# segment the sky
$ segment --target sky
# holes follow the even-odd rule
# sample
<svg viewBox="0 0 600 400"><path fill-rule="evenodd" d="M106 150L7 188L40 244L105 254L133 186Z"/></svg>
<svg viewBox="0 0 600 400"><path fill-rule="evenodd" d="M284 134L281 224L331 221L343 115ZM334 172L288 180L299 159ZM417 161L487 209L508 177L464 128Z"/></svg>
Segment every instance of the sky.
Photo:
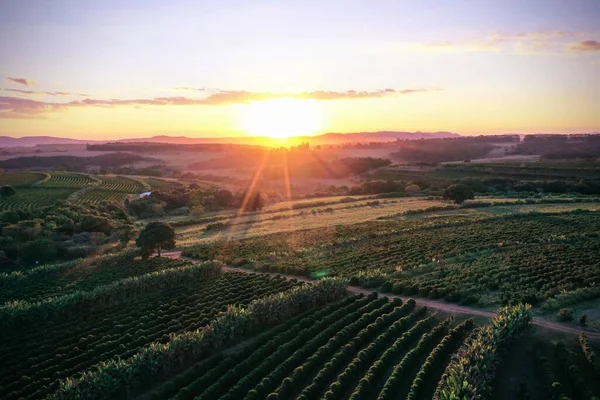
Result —
<svg viewBox="0 0 600 400"><path fill-rule="evenodd" d="M368 1L178 0L0 0L0 135L17 136L49 135L76 138L111 139L161 134L206 137L237 136L285 130L284 134L391 130L406 131L450 131L468 135L502 133L559 133L600 132L600 0L418 0Z"/></svg>

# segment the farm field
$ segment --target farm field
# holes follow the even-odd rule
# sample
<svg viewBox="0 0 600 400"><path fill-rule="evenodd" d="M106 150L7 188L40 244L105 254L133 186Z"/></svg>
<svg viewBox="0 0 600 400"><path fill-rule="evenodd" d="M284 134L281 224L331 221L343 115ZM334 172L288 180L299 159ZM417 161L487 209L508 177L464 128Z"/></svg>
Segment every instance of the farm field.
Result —
<svg viewBox="0 0 600 400"><path fill-rule="evenodd" d="M151 343L167 343L173 335L202 328L230 304L245 305L258 298L290 289L295 283L288 280L270 278L265 276L230 273L220 273L220 265L212 263L193 265L174 260L161 260L164 269L98 286L88 291L62 295L40 303L18 302L0 306L0 318L3 328L0 394L2 399L43 398L55 392L61 380L76 375L98 363L116 357L129 358Z"/></svg>
<svg viewBox="0 0 600 400"><path fill-rule="evenodd" d="M591 398L599 393L600 388L595 381L597 349L585 336L571 337L554 342L539 339L536 332L519 339L519 331L524 332L527 319L522 309L505 310L488 324L475 326L472 320L457 320L416 307L412 299L402 304L398 299L355 296L279 326L267 335L263 334L247 344L192 365L184 372L154 387L144 397L155 399L266 399L450 399L449 392L459 390L452 379L456 377L458 360L466 363L466 375L472 375L473 357L488 359L493 355L478 350L477 344L493 345L506 359L494 373L492 378L479 376L476 391L484 398L504 399L522 397L544 399L559 395L571 398ZM527 351L517 357L513 351L522 349Z"/></svg>
<svg viewBox="0 0 600 400"><path fill-rule="evenodd" d="M163 269L186 265L183 261L176 262L166 259L155 258L145 261L137 259L132 259L133 255L130 251L115 255L108 255L96 258L80 259L52 265L42 266L23 271L18 271L0 274L0 304L17 300L35 302L56 296L66 295L78 291L87 291L92 290L97 286L110 284L116 281L163 270Z"/></svg>
<svg viewBox="0 0 600 400"><path fill-rule="evenodd" d="M150 184L131 178L118 176L110 177L98 177L91 175L79 173L48 171L50 172L8 172L0 175L0 186L9 185L15 187L17 194L8 198L0 198L0 211L17 210L33 210L52 205L59 200L67 200L82 204L87 203L95 204L105 201L112 201L121 202L130 194L140 193L150 188Z"/></svg>
<svg viewBox="0 0 600 400"><path fill-rule="evenodd" d="M473 202L465 202L461 207L438 200L433 200L422 197L414 197L390 199L383 198L379 199L369 196L333 197L319 202L314 199L293 202L292 208L285 202L274 204L257 213L239 214L228 212L222 212L195 219L187 217L168 219L177 229L178 243L183 246L189 246L195 244L217 242L221 240L240 239L265 235L277 232L286 232L338 225L349 225L373 220L394 218L405 219L450 215L506 214L536 212L558 212L576 209L595 210L600 208L600 203L585 198L553 197L533 200L529 205L525 199L492 197L483 197ZM207 232L207 227L216 221L225 224L224 229ZM485 203L483 207L476 203Z"/></svg>
<svg viewBox="0 0 600 400"><path fill-rule="evenodd" d="M295 231L299 229L310 229L340 224L350 224L362 222L411 210L422 209L429 207L440 207L446 205L441 201L416 198L414 199L390 200L368 200L344 204L340 204L289 211L282 211L270 213L251 214L247 216L231 217L232 226L227 230L213 234L205 235L207 224L188 226L177 229L178 241L181 245L186 246L196 243L217 241L227 238L241 238L264 235L269 233Z"/></svg>
<svg viewBox="0 0 600 400"><path fill-rule="evenodd" d="M600 203L596 197L573 194L506 196L481 196L457 206L437 197L331 196L267 204L262 210L240 214L234 209L189 216L170 216L126 221L135 230L154 220L174 223L177 257L143 259L115 234L107 248L121 247L120 253L39 266L15 266L0 275L0 319L3 329L0 344L0 399L106 399L353 399L546 399L550 398L591 399L600 395L598 377L600 276ZM18 194L2 201L32 210L60 199L87 206L88 218L111 215L98 204L105 200L123 201L128 195L145 191L170 191L184 186L174 181L136 176L96 176L74 173L25 173L0 175L17 189ZM466 380L471 386L456 386Z"/></svg>
<svg viewBox="0 0 600 400"><path fill-rule="evenodd" d="M52 188L60 188L79 189L91 185L99 184L100 180L89 175L65 172L54 172L46 173L46 177L42 180L33 184L35 187Z"/></svg>
<svg viewBox="0 0 600 400"><path fill-rule="evenodd" d="M185 398L209 399L276 398L286 399L343 398L394 398L408 396L431 397L449 356L458 349L473 327L471 320L460 323L428 313L426 308L417 309L413 300L403 303L397 299L391 301L386 298L355 296L307 315L292 325L284 324L268 337L260 337L249 345L224 357L216 356L193 366L189 370L158 387L151 397L156 399ZM429 358L427 367L419 368ZM414 378L421 373L419 382Z"/></svg>
<svg viewBox="0 0 600 400"><path fill-rule="evenodd" d="M26 172L12 172L10 173L4 173L0 174L0 186L6 186L8 185L16 187L27 187L36 182L41 180L45 178L44 173Z"/></svg>
<svg viewBox="0 0 600 400"><path fill-rule="evenodd" d="M600 215L593 211L515 214L473 213L420 218L390 219L302 230L289 235L274 234L216 243L199 244L185 249L184 256L200 259L217 259L229 264L266 271L314 277L331 276L342 276L361 286L376 287L391 293L420 296L487 307L526 301L537 306L551 300L546 306L554 311L561 308L560 304L575 303L600 298L595 284L600 278L599 262L597 258L600 253Z"/></svg>
<svg viewBox="0 0 600 400"><path fill-rule="evenodd" d="M17 188L17 194L8 198L0 198L0 211L23 210L32 210L52 205L61 200L65 200L78 189L62 188L28 188Z"/></svg>
<svg viewBox="0 0 600 400"><path fill-rule="evenodd" d="M143 181L150 185L151 189L159 191L168 190L167 191L180 189L184 187L182 184L174 180L168 180L151 178L147 178L143 180Z"/></svg>

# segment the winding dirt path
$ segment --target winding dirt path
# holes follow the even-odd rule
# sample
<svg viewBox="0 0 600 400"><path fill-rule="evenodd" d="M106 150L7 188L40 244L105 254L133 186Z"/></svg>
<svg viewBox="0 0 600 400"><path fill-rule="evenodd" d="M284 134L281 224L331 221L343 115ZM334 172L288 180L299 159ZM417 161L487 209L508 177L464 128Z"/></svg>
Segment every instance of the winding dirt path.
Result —
<svg viewBox="0 0 600 400"><path fill-rule="evenodd" d="M476 316L491 318L495 316L496 312L487 311L474 308L447 303L440 301L389 294L384 295L390 298L398 298L404 301L410 298L413 298L419 306L425 306L448 313ZM589 329L573 327L538 317L533 317L532 324L552 331L570 334L578 335L583 332L590 339L600 340L600 333ZM274 276L278 275L287 279L294 279L312 284L315 281L307 277L255 271L237 267L223 266L224 271L267 275ZM199 261L193 259L181 256L181 251L163 252L162 257L187 260L194 263ZM352 286L347 287L349 293L369 295L377 290L368 289Z"/></svg>

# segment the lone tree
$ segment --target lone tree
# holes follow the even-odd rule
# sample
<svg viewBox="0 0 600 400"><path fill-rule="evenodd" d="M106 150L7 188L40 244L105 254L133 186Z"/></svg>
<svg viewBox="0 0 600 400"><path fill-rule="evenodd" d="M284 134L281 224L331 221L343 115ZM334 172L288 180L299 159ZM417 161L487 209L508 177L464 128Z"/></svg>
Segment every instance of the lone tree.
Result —
<svg viewBox="0 0 600 400"><path fill-rule="evenodd" d="M235 201L234 199L235 206L240 208L243 212L252 211L257 211L262 209L264 205L264 201L259 191L238 191L235 196Z"/></svg>
<svg viewBox="0 0 600 400"><path fill-rule="evenodd" d="M474 199L474 194L472 189L470 186L463 184L455 184L450 186L444 191L443 196L443 200L451 200L458 204L462 203L468 199Z"/></svg>
<svg viewBox="0 0 600 400"><path fill-rule="evenodd" d="M3 186L1 187L0 188L0 196L4 198L7 198L16 194L16 193L15 189L11 186Z"/></svg>
<svg viewBox="0 0 600 400"><path fill-rule="evenodd" d="M171 226L162 222L152 222L144 227L136 241L136 245L141 248L142 258L147 260L152 253L156 248L159 258L161 255L161 250L175 247L175 232Z"/></svg>

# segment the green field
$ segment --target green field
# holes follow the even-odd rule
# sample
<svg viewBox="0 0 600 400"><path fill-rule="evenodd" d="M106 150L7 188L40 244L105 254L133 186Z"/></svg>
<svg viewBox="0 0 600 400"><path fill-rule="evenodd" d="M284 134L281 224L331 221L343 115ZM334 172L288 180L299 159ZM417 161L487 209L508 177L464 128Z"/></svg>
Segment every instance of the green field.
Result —
<svg viewBox="0 0 600 400"><path fill-rule="evenodd" d="M392 219L298 231L288 235L273 234L225 242L207 243L186 248L184 255L199 259L217 259L226 263L266 271L313 277L340 276L350 278L354 283L369 287L379 287L388 292L488 307L525 301L533 305L543 304L546 300L566 297L570 293L587 289L592 290L584 301L600 297L595 285L600 279L600 237L600 214L594 211L508 214L478 213L407 219Z"/></svg>
<svg viewBox="0 0 600 400"><path fill-rule="evenodd" d="M101 399L176 400L299 399L351 400L560 399L594 399L600 395L598 354L600 350L600 203L597 197L578 194L546 195L533 193L479 196L462 204L452 204L436 196L390 197L373 195L321 197L269 204L261 210L243 213L230 209L193 215L156 217L176 225L176 250L165 258L140 259L131 241L147 221L134 219L124 208L99 203L106 201L123 202L126 197L145 191L167 191L183 187L176 182L159 179L57 172L0 174L1 183L15 187L17 195L0 200L0 210L35 210L63 200L72 203L60 208L61 214L14 222L15 213L4 213L3 243L11 256L18 250L16 261L0 273L0 398L62 400ZM24 264L32 237L44 252L48 237L54 238L55 265ZM72 260L82 248L86 254L115 253ZM120 229L132 229L132 235L121 242ZM437 173L463 173L448 167Z"/></svg>
<svg viewBox="0 0 600 400"><path fill-rule="evenodd" d="M81 204L88 203L95 204L105 201L122 202L128 195L141 193L149 187L137 180L121 176L111 177L96 177L91 175L78 173L49 171L44 173L14 172L6 172L0 175L0 186L9 185L15 187L17 194L8 198L0 198L0 211L11 210L33 210L52 205L60 200L71 200Z"/></svg>
<svg viewBox="0 0 600 400"><path fill-rule="evenodd" d="M143 181L149 184L152 190L161 191L167 190L168 191L180 189L184 187L182 184L176 181L160 179L152 178L147 178Z"/></svg>
<svg viewBox="0 0 600 400"><path fill-rule="evenodd" d="M0 211L19 210L33 210L52 205L61 200L65 200L78 189L62 188L28 188L16 188L17 194L8 198L0 198Z"/></svg>
<svg viewBox="0 0 600 400"><path fill-rule="evenodd" d="M259 297L287 290L293 286L293 282L261 276L230 273L221 275L216 267L190 266L180 261L158 261L162 269L152 273L136 267L138 276L114 281L104 286L94 286L110 281L97 276L88 277L87 285L79 285L77 289L91 289L69 295L68 291L43 303L22 303L0 307L0 316L3 326L3 339L1 344L2 362L0 374L0 397L4 399L42 398L56 391L62 379L75 375L102 361L117 357L128 358L152 342L167 343L172 335L201 328L230 304L246 304ZM132 264L122 260L120 267L125 268ZM44 280L32 276L41 284Z"/></svg>

